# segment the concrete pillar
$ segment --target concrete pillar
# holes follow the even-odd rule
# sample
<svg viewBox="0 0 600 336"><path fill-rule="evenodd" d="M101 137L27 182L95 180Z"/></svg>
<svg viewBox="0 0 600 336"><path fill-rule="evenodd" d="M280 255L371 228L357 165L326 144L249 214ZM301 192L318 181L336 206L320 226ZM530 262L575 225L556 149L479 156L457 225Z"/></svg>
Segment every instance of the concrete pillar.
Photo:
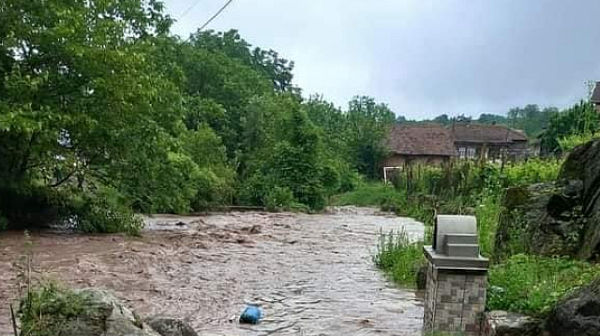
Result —
<svg viewBox="0 0 600 336"><path fill-rule="evenodd" d="M479 251L476 221L473 216L445 216L441 215L437 217L433 240L433 246L425 246L424 251L428 264L426 293L425 294L424 321L423 330L425 336L433 332L458 333L467 336L479 336L485 305L487 282L488 259L481 257Z"/></svg>

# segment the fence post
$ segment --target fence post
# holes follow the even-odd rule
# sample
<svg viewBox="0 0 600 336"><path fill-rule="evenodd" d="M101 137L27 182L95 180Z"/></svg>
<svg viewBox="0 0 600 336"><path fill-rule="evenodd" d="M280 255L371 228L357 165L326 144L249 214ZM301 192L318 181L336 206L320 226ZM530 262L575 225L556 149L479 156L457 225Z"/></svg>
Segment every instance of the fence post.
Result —
<svg viewBox="0 0 600 336"><path fill-rule="evenodd" d="M488 259L481 257L479 250L476 219L471 216L460 216L438 215L436 219L433 241L433 246L424 246L424 252L428 265L424 310L423 332L425 336L433 332L459 333L468 336L480 336L482 320L485 307L487 283Z"/></svg>

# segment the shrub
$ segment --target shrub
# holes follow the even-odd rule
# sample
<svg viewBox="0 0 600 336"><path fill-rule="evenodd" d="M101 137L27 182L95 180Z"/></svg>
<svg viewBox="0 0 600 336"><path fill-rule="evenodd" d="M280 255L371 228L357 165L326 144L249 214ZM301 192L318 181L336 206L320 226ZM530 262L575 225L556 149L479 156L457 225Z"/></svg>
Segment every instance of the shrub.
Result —
<svg viewBox="0 0 600 336"><path fill-rule="evenodd" d="M26 296L21 302L19 311L19 315L21 323L21 335L38 336L52 336L61 334L61 330L66 322L84 314L89 303L89 299L85 296L81 295L52 283L41 284L38 288L29 290Z"/></svg>
<svg viewBox="0 0 600 336"><path fill-rule="evenodd" d="M487 308L491 310L505 310L538 316L542 316L549 312L556 302L568 292L573 289L588 283L600 275L600 266L564 258L555 258L521 255L515 255L503 264L492 266L489 275L489 285L487 301Z"/></svg>
<svg viewBox="0 0 600 336"><path fill-rule="evenodd" d="M592 140L600 137L600 133L595 133L588 131L588 132L576 134L569 135L560 139L558 139L559 147L562 152L569 152L573 150L576 146L582 145Z"/></svg>
<svg viewBox="0 0 600 336"><path fill-rule="evenodd" d="M74 215L72 219L76 229L88 233L112 233L123 232L132 235L138 235L143 227L144 223L140 217L134 214L130 207L126 206L124 201L120 195L115 191L111 189L104 189L95 195L85 195L78 201L74 205Z"/></svg>
<svg viewBox="0 0 600 336"><path fill-rule="evenodd" d="M404 286L410 287L415 286L417 270L425 261L423 253L423 242L411 242L405 231L395 232L391 231L389 234L380 233L377 252L374 257L374 261L377 266L388 274L393 281Z"/></svg>
<svg viewBox="0 0 600 336"><path fill-rule="evenodd" d="M355 190L332 197L330 203L337 206L352 205L364 207L375 206L380 206L388 201L388 200L396 198L398 193L389 185L379 182L370 182L366 183L364 182L359 184Z"/></svg>
<svg viewBox="0 0 600 336"><path fill-rule="evenodd" d="M492 256L496 230L499 222L500 214L502 209L500 205L500 197L493 195L487 195L483 197L480 205L476 207L475 212L477 220L480 250L482 255L486 257L490 257Z"/></svg>
<svg viewBox="0 0 600 336"><path fill-rule="evenodd" d="M560 171L563 160L548 159L550 160L532 159L524 162L512 163L507 164L504 168L504 173L506 181L506 186L516 186L533 184L543 182L551 182L556 180Z"/></svg>
<svg viewBox="0 0 600 336"><path fill-rule="evenodd" d="M273 182L268 179L265 175L261 174L253 174L247 178L242 181L238 182L237 193L238 203L242 204L263 206L269 190L273 188Z"/></svg>
<svg viewBox="0 0 600 336"><path fill-rule="evenodd" d="M296 201L291 190L289 188L276 186L270 190L265 198L264 203L268 211L275 211L290 210L292 206Z"/></svg>
<svg viewBox="0 0 600 336"><path fill-rule="evenodd" d="M340 177L340 187L339 192L347 192L355 190L359 186L362 181L361 176L357 171L353 170L348 167L344 168L346 169L342 169Z"/></svg>
<svg viewBox="0 0 600 336"><path fill-rule="evenodd" d="M67 216L70 200L66 192L56 190L27 185L23 185L18 187L0 188L0 212L4 220L0 219L9 229L24 229L34 227L45 227L60 222Z"/></svg>

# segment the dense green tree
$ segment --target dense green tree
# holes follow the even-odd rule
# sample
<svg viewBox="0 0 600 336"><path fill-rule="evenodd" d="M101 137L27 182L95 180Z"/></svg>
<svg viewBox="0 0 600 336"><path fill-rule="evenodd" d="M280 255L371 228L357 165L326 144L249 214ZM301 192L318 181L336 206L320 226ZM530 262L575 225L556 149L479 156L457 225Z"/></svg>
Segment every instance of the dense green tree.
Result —
<svg viewBox="0 0 600 336"><path fill-rule="evenodd" d="M558 110L555 108L546 108L540 111L539 105L531 104L521 108L514 108L510 110L507 115L507 123L510 127L523 130L531 137L537 137L543 129L547 126L550 119Z"/></svg>
<svg viewBox="0 0 600 336"><path fill-rule="evenodd" d="M274 50L264 50L258 47L252 49L250 44L241 37L237 30L230 30L226 32L216 32L209 30L207 31L200 31L192 35L191 40L192 44L196 47L214 53L221 53L232 59L236 60L243 64L252 68L269 80L272 84L274 89L279 92L297 92L298 89L292 85L294 63L283 58Z"/></svg>
<svg viewBox="0 0 600 336"><path fill-rule="evenodd" d="M88 173L101 172L118 176L119 165L130 159L132 155L153 157L154 144L150 140L160 141L161 135L176 132L180 118L178 106L181 98L173 85L154 70L153 65L144 61L144 54L152 44L153 38L167 32L171 20L161 14L162 4L156 1L145 3L135 0L117 2L109 1L52 1L52 6L45 1L27 1L9 0L2 3L1 18L6 35L1 39L13 66L2 80L6 91L0 103L0 128L5 138L18 138L22 143L6 153L8 160L16 163L3 167L3 176L11 176L16 181L23 181L27 176L56 187L69 179L54 180L48 175L47 170L61 170L66 178L84 170Z"/></svg>
<svg viewBox="0 0 600 336"><path fill-rule="evenodd" d="M358 96L350 101L347 113L348 124L346 133L351 152L351 157L355 168L361 173L371 178L378 177L380 174L379 168L382 160L387 154L387 149L384 142L395 119L394 113L384 104L377 104L373 98L364 96Z"/></svg>
<svg viewBox="0 0 600 336"><path fill-rule="evenodd" d="M449 118L447 114L443 114L438 116L433 119L433 122L445 125L451 124L451 118Z"/></svg>
<svg viewBox="0 0 600 336"><path fill-rule="evenodd" d="M506 125L508 124L507 117L500 115L490 114L482 113L477 120L478 123L486 124L499 125Z"/></svg>
<svg viewBox="0 0 600 336"><path fill-rule="evenodd" d="M557 153L560 149L559 140L572 135L577 135L592 134L600 131L600 116L595 109L592 103L581 101L572 107L561 112L556 112L552 114L546 129L540 136L543 151L547 153Z"/></svg>
<svg viewBox="0 0 600 336"><path fill-rule="evenodd" d="M300 203L315 209L323 208L327 196L353 187L358 179L358 171L370 177L377 177L379 163L385 154L384 140L395 116L388 108L368 97L355 97L345 112L318 96L304 101L293 81L293 64L274 51L251 46L234 30L226 32L199 31L185 41L168 33L172 19L164 14L162 2L154 0L4 0L0 4L0 175L0 227L9 219L11 225L43 221L73 219L81 230L111 232L116 230L135 231L140 227L131 210L149 212L185 212L218 204L258 204L278 208L284 203Z"/></svg>
<svg viewBox="0 0 600 336"><path fill-rule="evenodd" d="M63 190L71 198L73 207L93 210L97 207L78 206L80 200L92 200L87 195L108 196L103 191L111 188L124 196L125 202L146 211L187 211L197 191L192 187L199 178L195 172L200 168L178 143L178 137L186 132L183 122L185 102L177 85L183 78L176 63L158 62L153 56L159 45L175 45L167 36L172 19L162 14L162 3L154 0L99 1L35 0L31 1L7 0L0 4L2 59L4 76L0 79L3 93L0 99L0 171L1 205L11 204L7 201L21 196L30 198L33 191ZM12 210L2 207L2 212L9 218Z"/></svg>

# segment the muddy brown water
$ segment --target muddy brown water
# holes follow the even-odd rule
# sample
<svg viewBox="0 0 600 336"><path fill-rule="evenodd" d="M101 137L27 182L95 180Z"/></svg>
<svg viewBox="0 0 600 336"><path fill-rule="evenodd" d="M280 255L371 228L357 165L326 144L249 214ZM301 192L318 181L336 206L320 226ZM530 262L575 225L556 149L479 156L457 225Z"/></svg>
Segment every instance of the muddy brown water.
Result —
<svg viewBox="0 0 600 336"><path fill-rule="evenodd" d="M347 207L333 209L327 214L310 215L285 213L275 214L254 212L215 214L204 216L180 216L158 215L146 218L147 227L141 238L133 238L116 235L83 235L45 232L32 234L35 271L47 277L54 278L75 287L92 286L109 289L143 316L160 313L184 318L203 335L420 335L423 314L422 301L415 292L394 287L373 265L372 258L375 251L378 232L404 229L413 240L423 236L423 226L411 219L378 214L372 209ZM16 260L24 251L23 233L2 233L0 237L0 334L11 334L8 305L18 297ZM253 326L237 324L237 317L248 303L261 305L264 317L260 324Z"/></svg>

